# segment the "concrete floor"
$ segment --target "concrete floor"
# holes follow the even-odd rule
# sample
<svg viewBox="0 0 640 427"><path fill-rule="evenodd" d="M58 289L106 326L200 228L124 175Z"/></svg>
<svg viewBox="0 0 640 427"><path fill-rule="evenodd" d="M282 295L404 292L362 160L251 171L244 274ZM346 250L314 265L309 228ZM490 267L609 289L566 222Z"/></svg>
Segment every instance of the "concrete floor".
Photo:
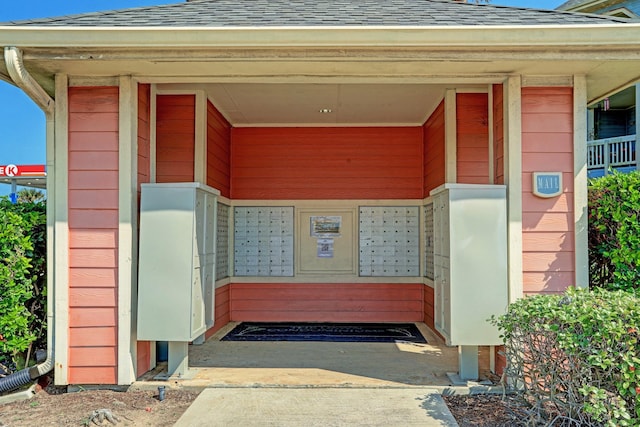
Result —
<svg viewBox="0 0 640 427"><path fill-rule="evenodd" d="M192 388L257 387L351 387L355 388L446 387L451 385L446 372L458 372L458 355L456 347L449 347L423 323L416 324L427 340L428 344L406 343L269 342L233 342L219 340L237 324L231 323L201 345L191 345L189 349L189 361L190 371L188 377L183 379L171 378L167 385ZM143 377L135 386L142 388L158 385L154 378L167 368L165 363ZM489 371L488 348L480 348L480 377L485 379Z"/></svg>

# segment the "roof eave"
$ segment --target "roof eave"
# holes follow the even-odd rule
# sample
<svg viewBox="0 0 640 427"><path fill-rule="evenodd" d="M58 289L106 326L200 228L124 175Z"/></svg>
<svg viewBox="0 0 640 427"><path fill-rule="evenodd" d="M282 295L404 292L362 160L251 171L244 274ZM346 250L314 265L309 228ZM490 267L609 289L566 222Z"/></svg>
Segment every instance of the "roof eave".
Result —
<svg viewBox="0 0 640 427"><path fill-rule="evenodd" d="M0 27L0 46L8 46L48 48L122 48L133 49L229 47L229 48L326 47L418 47L523 47L531 48L552 46L570 49L574 47L631 46L637 48L640 37L640 24L636 23L623 24L500 26L440 26L426 27L392 26L376 27L230 27L226 28L178 27L14 27L10 26Z"/></svg>

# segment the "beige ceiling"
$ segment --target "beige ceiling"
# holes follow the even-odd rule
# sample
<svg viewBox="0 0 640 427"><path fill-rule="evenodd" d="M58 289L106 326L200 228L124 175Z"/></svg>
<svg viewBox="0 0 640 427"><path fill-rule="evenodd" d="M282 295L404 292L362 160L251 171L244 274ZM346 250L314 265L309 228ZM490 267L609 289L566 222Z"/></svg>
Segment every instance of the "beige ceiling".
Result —
<svg viewBox="0 0 640 427"><path fill-rule="evenodd" d="M442 85L410 84L294 84L227 83L221 84L179 85L159 85L158 90L192 89L197 88L205 91L218 109L234 126L367 126L376 125L413 126L422 125L443 98L446 86Z"/></svg>

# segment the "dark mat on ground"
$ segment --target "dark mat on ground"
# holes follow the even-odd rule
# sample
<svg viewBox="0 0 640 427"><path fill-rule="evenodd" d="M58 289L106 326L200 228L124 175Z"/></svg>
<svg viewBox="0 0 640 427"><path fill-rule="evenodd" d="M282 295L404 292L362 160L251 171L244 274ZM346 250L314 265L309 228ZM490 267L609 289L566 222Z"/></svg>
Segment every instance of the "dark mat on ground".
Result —
<svg viewBox="0 0 640 427"><path fill-rule="evenodd" d="M324 323L274 323L242 322L220 340L227 341L310 341L333 342L388 342L405 341L417 343L423 343L427 342L414 323L403 324L361 323L352 324Z"/></svg>

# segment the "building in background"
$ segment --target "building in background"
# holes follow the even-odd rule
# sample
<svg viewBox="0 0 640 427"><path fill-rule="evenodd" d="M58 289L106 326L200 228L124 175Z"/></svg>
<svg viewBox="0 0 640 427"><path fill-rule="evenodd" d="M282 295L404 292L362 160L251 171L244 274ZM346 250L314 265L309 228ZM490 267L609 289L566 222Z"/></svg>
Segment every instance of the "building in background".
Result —
<svg viewBox="0 0 640 427"><path fill-rule="evenodd" d="M590 106L588 110L588 160L590 177L597 177L606 174L611 170L626 171L640 169L640 157L638 153L640 134L637 130L637 124L640 114L636 106L640 96L640 84L628 84L621 90L607 96ZM631 22L640 22L640 0L571 0L559 6L557 10L607 15L627 19Z"/></svg>
<svg viewBox="0 0 640 427"><path fill-rule="evenodd" d="M9 197L12 203L16 203L18 199L17 193L19 187L32 188L46 190L46 165L21 165L9 164L7 165L0 165L0 183L8 184L10 187Z"/></svg>

